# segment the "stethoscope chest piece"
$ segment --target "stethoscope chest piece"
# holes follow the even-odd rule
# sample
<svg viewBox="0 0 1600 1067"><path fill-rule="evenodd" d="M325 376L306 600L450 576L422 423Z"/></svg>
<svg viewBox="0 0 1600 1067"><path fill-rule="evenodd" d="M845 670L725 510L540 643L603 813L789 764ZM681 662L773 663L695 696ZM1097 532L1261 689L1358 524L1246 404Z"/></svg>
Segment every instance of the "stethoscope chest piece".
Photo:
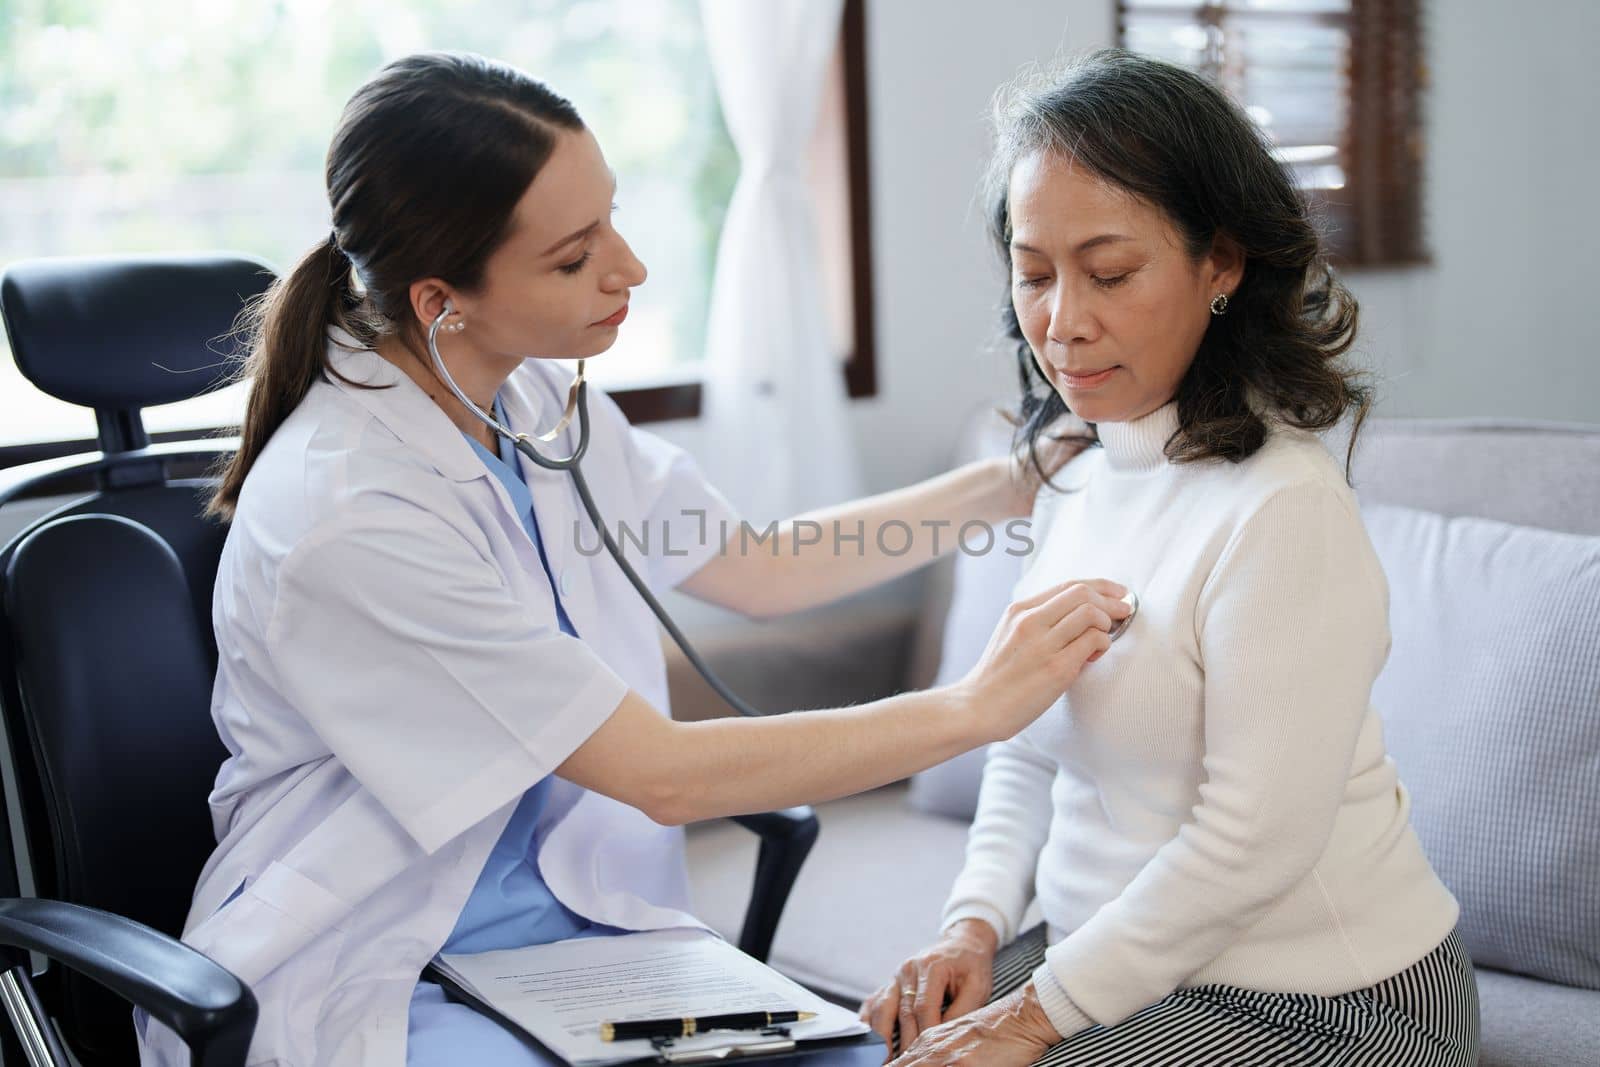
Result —
<svg viewBox="0 0 1600 1067"><path fill-rule="evenodd" d="M1125 596L1120 599L1131 608L1130 614L1123 619L1115 622L1109 633L1110 640L1114 643L1127 629L1138 613L1139 607L1139 600L1137 594L1130 589Z"/></svg>

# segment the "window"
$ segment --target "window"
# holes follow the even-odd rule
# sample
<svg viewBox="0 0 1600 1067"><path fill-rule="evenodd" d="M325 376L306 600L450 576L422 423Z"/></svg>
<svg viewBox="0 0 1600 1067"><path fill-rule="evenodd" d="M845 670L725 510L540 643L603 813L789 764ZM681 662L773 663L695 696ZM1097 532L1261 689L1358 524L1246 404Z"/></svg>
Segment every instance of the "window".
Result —
<svg viewBox="0 0 1600 1067"><path fill-rule="evenodd" d="M1119 0L1119 29L1124 47L1200 70L1224 85L1264 129L1327 224L1330 249L1338 262L1361 267L1425 262L1421 210L1422 162L1421 93L1424 77L1418 0Z"/></svg>
<svg viewBox="0 0 1600 1067"><path fill-rule="evenodd" d="M697 371L722 216L738 173L737 155L723 126L695 0L471 0L446 6L424 0L278 0L215 0L210 4L71 5L42 0L13 0L0 31L0 263L29 256L230 248L259 256L284 270L329 229L322 174L324 153L344 102L361 81L390 58L427 48L480 51L527 69L573 99L619 172L619 224L652 272L614 349L589 365L592 378L615 394L635 420L697 414ZM842 57L836 106L819 123L819 146L844 145L822 182L842 182L847 194L838 210L823 213L823 247L844 248L833 267L851 273L865 253L860 0L851 0ZM45 397L21 378L0 339L0 465L39 453L14 446L93 437L92 413ZM243 392L237 388L145 414L150 430L189 432L237 423ZM833 308L852 349L851 380L870 393L871 333L852 310L865 302L853 283Z"/></svg>

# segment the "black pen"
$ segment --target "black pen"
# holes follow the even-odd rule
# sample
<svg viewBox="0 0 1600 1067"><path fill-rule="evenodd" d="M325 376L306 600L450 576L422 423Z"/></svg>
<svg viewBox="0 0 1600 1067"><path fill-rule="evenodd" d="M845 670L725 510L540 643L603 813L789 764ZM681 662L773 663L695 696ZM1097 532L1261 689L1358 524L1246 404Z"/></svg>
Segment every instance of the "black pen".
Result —
<svg viewBox="0 0 1600 1067"><path fill-rule="evenodd" d="M757 1030L774 1026L806 1021L816 1017L814 1012L781 1011L735 1013L707 1016L621 1022L604 1022L600 1024L600 1036L602 1041L663 1038L686 1038L716 1030Z"/></svg>

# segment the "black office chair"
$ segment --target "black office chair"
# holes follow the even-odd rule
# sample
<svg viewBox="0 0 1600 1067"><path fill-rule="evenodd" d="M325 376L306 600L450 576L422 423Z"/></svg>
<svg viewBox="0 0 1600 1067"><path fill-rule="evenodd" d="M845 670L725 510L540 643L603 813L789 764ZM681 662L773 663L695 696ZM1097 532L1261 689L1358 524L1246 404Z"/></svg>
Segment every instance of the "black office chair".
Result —
<svg viewBox="0 0 1600 1067"><path fill-rule="evenodd" d="M33 261L12 265L0 279L0 308L18 367L43 392L96 409L100 451L0 471L0 504L93 479L86 495L39 519L0 552L0 717L25 840L12 843L0 809L0 945L42 953L65 966L48 970L34 990L24 958L13 952L0 979L0 997L23 1043L60 1056L48 1020L52 1018L84 1067L134 1061L128 1000L183 1034L199 1065L242 1064L256 1015L250 990L216 964L178 942L194 881L214 843L205 801L224 753L210 720L209 699L216 658L210 623L210 596L225 528L201 517L204 470L235 447L233 440L149 444L140 409L197 395L222 383L237 354L230 330L243 302L266 289L271 271L258 261L224 256ZM738 818L763 841L739 947L765 960L790 890L819 829L811 810L797 808ZM36 899L22 899L8 844L32 860Z"/></svg>
<svg viewBox="0 0 1600 1067"><path fill-rule="evenodd" d="M259 261L217 256L42 260L13 265L0 280L0 309L18 368L43 392L95 410L100 449L0 471L0 506L23 495L76 495L0 549L0 717L23 837L0 856L0 943L40 952L64 965L42 975L35 995L17 955L4 979L18 990L5 1004L31 1060L53 1042L52 1017L82 1063L128 1063L133 1059L127 1003L139 1003L189 1039L196 1063L242 1064L256 1015L251 992L218 965L177 942L193 884L214 842L205 801L224 751L209 721L209 688L216 658L209 627L209 599L225 529L200 517L207 469L232 450L231 440L151 444L142 424L142 408L194 397L223 383L238 352L230 337L240 306L271 284L271 271ZM31 859L32 899L21 899L20 860Z"/></svg>
<svg viewBox="0 0 1600 1067"><path fill-rule="evenodd" d="M215 963L171 938L181 930L190 892L210 849L211 829L204 798L224 753L207 715L212 673L181 565L170 546L145 526L116 515L88 514L54 518L28 533L12 553L5 575L5 614L12 627L22 714L8 717L8 728L26 732L51 832L48 854L55 862L34 867L40 893L76 903L36 899L0 903L0 935L16 933L2 922L18 914L56 935L48 954L81 974L53 975L42 987L70 1047L84 1065L133 1061L127 1001L141 1005L185 1036L195 1064L243 1065L257 1010L248 988ZM48 922L70 907L77 937ZM21 947L40 949L42 938L33 937ZM41 1016L22 1026L43 1029ZM82 964L105 961L98 971Z"/></svg>

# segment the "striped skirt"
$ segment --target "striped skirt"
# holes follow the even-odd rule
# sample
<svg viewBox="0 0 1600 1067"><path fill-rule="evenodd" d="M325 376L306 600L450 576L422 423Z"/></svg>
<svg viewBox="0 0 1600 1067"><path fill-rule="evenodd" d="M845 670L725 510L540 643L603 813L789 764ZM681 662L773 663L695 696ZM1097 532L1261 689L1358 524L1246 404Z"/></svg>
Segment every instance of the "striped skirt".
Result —
<svg viewBox="0 0 1600 1067"><path fill-rule="evenodd" d="M1293 1065L1297 1067L1473 1067L1479 1056L1479 1009L1476 983L1470 959L1454 933L1436 949L1409 969L1375 986L1332 997L1303 994L1260 993L1219 984L1182 989L1109 1028L1095 1025L1056 1045L1037 1061L1036 1067L1240 1067L1247 1065ZM1023 984L1044 960L1047 933L1041 924L998 952L995 963L995 998L1001 997Z"/></svg>

